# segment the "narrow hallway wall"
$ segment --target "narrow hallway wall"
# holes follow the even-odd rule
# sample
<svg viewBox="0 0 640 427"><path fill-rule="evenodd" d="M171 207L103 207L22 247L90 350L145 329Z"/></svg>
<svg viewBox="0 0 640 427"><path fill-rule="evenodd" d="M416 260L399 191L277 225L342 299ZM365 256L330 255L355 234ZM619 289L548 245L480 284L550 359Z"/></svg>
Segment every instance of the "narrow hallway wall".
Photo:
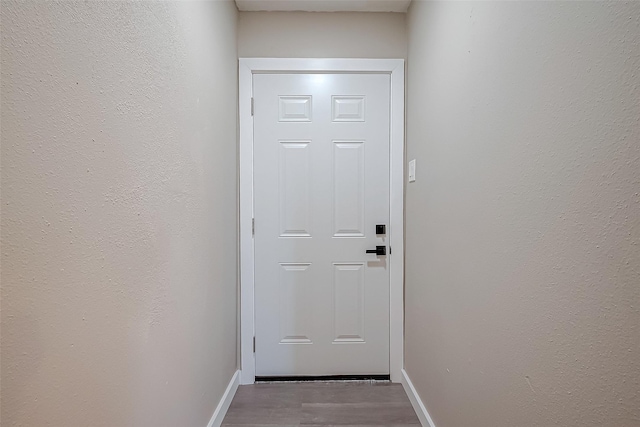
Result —
<svg viewBox="0 0 640 427"><path fill-rule="evenodd" d="M1 214L2 298L1 401L2 426L206 426L236 368L236 130L237 90L236 7L232 1L198 2L2 2L1 127Z"/></svg>
<svg viewBox="0 0 640 427"><path fill-rule="evenodd" d="M640 163L640 2L437 2L413 1L408 14L408 78L407 159L417 159L417 182L407 184L406 215L406 369L437 427L640 426Z"/></svg>

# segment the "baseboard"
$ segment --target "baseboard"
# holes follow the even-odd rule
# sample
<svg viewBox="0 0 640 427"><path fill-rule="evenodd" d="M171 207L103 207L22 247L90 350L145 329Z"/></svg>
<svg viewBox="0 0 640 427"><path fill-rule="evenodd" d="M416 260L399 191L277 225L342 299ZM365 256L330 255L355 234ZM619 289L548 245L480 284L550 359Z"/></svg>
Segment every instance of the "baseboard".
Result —
<svg viewBox="0 0 640 427"><path fill-rule="evenodd" d="M240 374L239 370L234 373L234 374L225 391L219 402L219 403L210 420L207 427L217 427L221 426L222 422L233 399L237 390L239 384Z"/></svg>
<svg viewBox="0 0 640 427"><path fill-rule="evenodd" d="M427 410L419 396L410 379L404 369L402 369L402 375L401 382L408 397L423 427L435 427L435 425Z"/></svg>

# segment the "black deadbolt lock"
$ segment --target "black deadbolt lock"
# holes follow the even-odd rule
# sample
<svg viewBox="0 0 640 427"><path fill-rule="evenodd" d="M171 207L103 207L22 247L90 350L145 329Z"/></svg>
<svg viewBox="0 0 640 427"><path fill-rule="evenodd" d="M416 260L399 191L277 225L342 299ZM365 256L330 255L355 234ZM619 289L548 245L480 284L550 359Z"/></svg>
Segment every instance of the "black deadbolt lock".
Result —
<svg viewBox="0 0 640 427"><path fill-rule="evenodd" d="M379 235L385 235L386 233L386 225L382 224L383 225L380 224L376 225L376 234Z"/></svg>

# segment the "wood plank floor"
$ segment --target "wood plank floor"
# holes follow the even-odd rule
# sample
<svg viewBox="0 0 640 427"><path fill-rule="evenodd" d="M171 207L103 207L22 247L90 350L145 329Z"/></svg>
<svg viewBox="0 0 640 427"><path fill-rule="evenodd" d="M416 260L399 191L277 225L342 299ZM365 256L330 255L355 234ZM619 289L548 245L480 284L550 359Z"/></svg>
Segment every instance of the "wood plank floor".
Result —
<svg viewBox="0 0 640 427"><path fill-rule="evenodd" d="M420 426L420 423L401 385L384 382L331 382L327 383L312 382L308 383L280 383L240 386L221 426L247 427L252 426L258 427L275 426L283 427L294 426L341 426L345 427L388 426L399 427Z"/></svg>

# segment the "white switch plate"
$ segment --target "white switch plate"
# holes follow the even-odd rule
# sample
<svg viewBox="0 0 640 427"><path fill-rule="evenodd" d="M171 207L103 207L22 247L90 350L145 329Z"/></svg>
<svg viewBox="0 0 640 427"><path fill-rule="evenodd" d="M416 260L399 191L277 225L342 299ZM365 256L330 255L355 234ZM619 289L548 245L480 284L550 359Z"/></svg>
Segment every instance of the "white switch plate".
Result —
<svg viewBox="0 0 640 427"><path fill-rule="evenodd" d="M409 177L409 182L415 182L416 178L416 160L414 159L409 162L409 173L408 171Z"/></svg>

